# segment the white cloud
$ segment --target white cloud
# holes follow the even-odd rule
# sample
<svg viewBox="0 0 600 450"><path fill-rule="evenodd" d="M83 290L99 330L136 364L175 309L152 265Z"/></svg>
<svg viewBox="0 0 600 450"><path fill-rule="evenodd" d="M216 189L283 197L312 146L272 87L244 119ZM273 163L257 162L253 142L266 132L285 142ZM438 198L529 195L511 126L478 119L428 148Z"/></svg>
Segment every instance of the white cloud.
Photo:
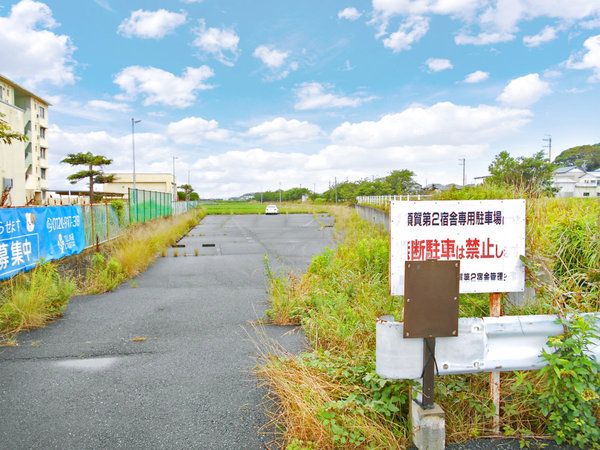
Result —
<svg viewBox="0 0 600 450"><path fill-rule="evenodd" d="M271 68L278 68L282 66L288 56L287 52L278 50L272 47L264 45L262 45L254 49L253 56L259 59L267 66Z"/></svg>
<svg viewBox="0 0 600 450"><path fill-rule="evenodd" d="M388 114L375 121L342 124L333 131L329 144L310 152L286 152L270 150L266 148L241 147L230 151L220 151L218 142L212 145L210 155L197 143L207 140L207 135L222 130L216 121L193 117L169 124L164 132L136 133L136 166L140 172L171 172L170 154L178 154L178 174L181 168L191 166L192 184L203 197L225 197L267 189L276 189L280 181L283 188L301 185L311 187L315 183L318 189L325 189L329 179L356 179L385 174L397 168L408 168L423 175L423 171L441 184L460 179L458 167L455 174L447 169L446 161L454 161L457 156L465 156L477 161L477 157L485 154L485 160L496 150L495 141L516 134L531 119L532 113L526 110L484 105L473 107L444 102L428 106L415 105L398 112ZM108 171L131 171L131 134L113 135L104 131L68 132L53 126L50 133L56 170L51 171L51 187L68 186L64 179L71 169L57 163L67 153L86 148L115 159ZM263 139L263 145L282 143L295 139L305 141L315 138L320 131L315 125L301 121L279 117L253 127L245 133L246 137ZM180 144L174 140L183 138Z"/></svg>
<svg viewBox="0 0 600 450"><path fill-rule="evenodd" d="M125 103L115 102L111 102L103 100L92 100L87 102L86 107L96 110L108 111L119 112L127 112L131 110L130 106Z"/></svg>
<svg viewBox="0 0 600 450"><path fill-rule="evenodd" d="M473 84L485 81L489 78L489 72L478 70L467 75L464 80L465 83Z"/></svg>
<svg viewBox="0 0 600 450"><path fill-rule="evenodd" d="M338 18L347 20L354 21L361 17L362 15L356 8L352 7L346 7L338 12Z"/></svg>
<svg viewBox="0 0 600 450"><path fill-rule="evenodd" d="M197 145L205 141L223 141L229 139L230 135L230 131L220 128L217 120L207 120L200 117L188 117L179 121L169 123L167 127L167 133L174 142L180 144L186 144Z"/></svg>
<svg viewBox="0 0 600 450"><path fill-rule="evenodd" d="M182 2L186 4L199 4L203 2L203 0L179 0Z"/></svg>
<svg viewBox="0 0 600 450"><path fill-rule="evenodd" d="M294 119L289 120L282 117L278 117L272 120L264 122L249 129L247 135L251 137L256 137L270 143L279 143L304 142L316 139L323 133L318 126L305 121L301 121Z"/></svg>
<svg viewBox="0 0 600 450"><path fill-rule="evenodd" d="M600 17L596 17L598 18L591 19L580 23L580 26L585 29L591 29L600 28Z"/></svg>
<svg viewBox="0 0 600 450"><path fill-rule="evenodd" d="M51 125L49 135L49 142L52 149L49 155L51 169L49 173L49 184L52 189L73 187L66 179L67 175L73 172L71 166L59 163L68 153L79 152L83 149L113 159L113 164L104 167L106 173L121 172L131 172L132 168L131 135L127 133L116 136L104 131L70 132L62 129L56 125ZM176 151L176 147L172 146L162 133L136 132L136 165L138 172L171 172L171 162L168 156ZM79 188L85 189L85 182L78 183Z"/></svg>
<svg viewBox="0 0 600 450"><path fill-rule="evenodd" d="M298 110L321 109L347 107L356 107L373 99L375 97L357 96L351 97L338 95L326 92L330 85L326 85L316 82L302 84L295 92L297 100L294 107Z"/></svg>
<svg viewBox="0 0 600 450"><path fill-rule="evenodd" d="M463 22L462 29L454 39L457 44L485 45L510 41L516 38L521 23L542 18L554 20L566 27L579 26L590 28L594 27L600 13L600 2L596 0L576 0L560 1L538 0L373 0L373 18L370 23L377 27L379 37L387 33L387 29L392 18L399 15L404 20L417 16L444 15ZM546 31L544 38L549 40L550 31Z"/></svg>
<svg viewBox="0 0 600 450"><path fill-rule="evenodd" d="M550 85L545 81L541 80L538 73L533 73L512 80L508 83L502 92L497 98L498 101L505 105L513 107L529 107L535 103L544 96L551 93Z"/></svg>
<svg viewBox="0 0 600 450"><path fill-rule="evenodd" d="M584 43L585 50L581 55L573 56L566 62L566 67L573 69L590 69L594 72L591 78L590 76L590 81L600 81L600 34L586 39Z"/></svg>
<svg viewBox="0 0 600 450"><path fill-rule="evenodd" d="M419 41L427 32L429 28L429 20L424 17L416 16L409 18L402 23L396 32L392 33L387 37L383 39L384 46L391 49L396 53L405 50L409 50L414 43Z"/></svg>
<svg viewBox="0 0 600 450"><path fill-rule="evenodd" d="M12 6L10 13L7 17L0 17L0 72L10 78L29 86L34 87L45 82L57 85L71 84L75 81L73 53L76 49L69 36L56 34L50 30L58 26L53 17L51 9L45 3L29 0L23 0Z"/></svg>
<svg viewBox="0 0 600 450"><path fill-rule="evenodd" d="M435 58L429 58L426 62L429 71L434 72L438 72L451 69L453 68L451 61L447 59Z"/></svg>
<svg viewBox="0 0 600 450"><path fill-rule="evenodd" d="M408 145L447 145L476 144L500 137L518 129L529 121L531 114L528 110L482 105L473 107L454 104L450 102L442 102L429 106L414 105L398 113L384 115L379 121L368 121L357 123L346 122L336 128L331 135L332 141L339 144L350 145L372 148L379 148Z"/></svg>
<svg viewBox="0 0 600 450"><path fill-rule="evenodd" d="M207 28L204 20L200 19L198 28L194 31L196 35L193 45L206 53L213 55L219 61L225 65L230 66L234 65L239 55L238 45L240 40L234 30L226 28Z"/></svg>
<svg viewBox="0 0 600 450"><path fill-rule="evenodd" d="M287 77L291 72L296 71L299 67L298 62L294 61L288 63L289 52L278 50L272 46L260 45L253 51L253 56L261 60L262 62L271 73L266 78L267 81L279 80Z"/></svg>
<svg viewBox="0 0 600 450"><path fill-rule="evenodd" d="M524 44L528 47L537 47L547 42L549 42L557 38L557 32L556 28L549 26L545 26L539 33L535 35L525 36L523 39Z"/></svg>
<svg viewBox="0 0 600 450"><path fill-rule="evenodd" d="M130 66L125 68L115 77L114 81L124 92L123 98L133 99L140 95L144 97L143 105L162 105L183 108L192 105L196 99L196 91L213 88L205 82L215 74L210 67L204 65L196 68L187 67L183 74L179 77L170 72L153 67Z"/></svg>
<svg viewBox="0 0 600 450"><path fill-rule="evenodd" d="M132 12L129 18L122 21L118 28L118 33L127 37L137 37L147 39L159 39L172 32L178 27L184 24L187 20L186 14L173 12L162 9L155 11L148 11L140 9Z"/></svg>
<svg viewBox="0 0 600 450"><path fill-rule="evenodd" d="M488 45L490 44L507 42L513 40L515 36L513 33L500 32L488 33L484 32L474 36L461 33L455 36L455 43L458 45Z"/></svg>

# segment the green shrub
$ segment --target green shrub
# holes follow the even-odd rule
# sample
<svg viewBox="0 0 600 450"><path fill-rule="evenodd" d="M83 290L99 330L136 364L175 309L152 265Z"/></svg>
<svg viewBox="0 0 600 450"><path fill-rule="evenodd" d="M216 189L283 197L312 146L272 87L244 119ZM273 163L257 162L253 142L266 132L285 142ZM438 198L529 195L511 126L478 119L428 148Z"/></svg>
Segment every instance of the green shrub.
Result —
<svg viewBox="0 0 600 450"><path fill-rule="evenodd" d="M119 224L122 227L128 225L124 222L126 222L125 211L125 204L123 200L111 200L110 205L115 211L116 212Z"/></svg>
<svg viewBox="0 0 600 450"><path fill-rule="evenodd" d="M547 416L547 427L559 444L566 443L583 448L600 448L600 428L595 414L600 406L600 363L585 353L595 340L600 339L600 334L593 317L576 316L568 320L561 321L567 333L549 339L548 345L554 348L554 353L544 352L543 357L549 364L539 371L539 377L542 381L543 389L539 397L539 403L542 413Z"/></svg>

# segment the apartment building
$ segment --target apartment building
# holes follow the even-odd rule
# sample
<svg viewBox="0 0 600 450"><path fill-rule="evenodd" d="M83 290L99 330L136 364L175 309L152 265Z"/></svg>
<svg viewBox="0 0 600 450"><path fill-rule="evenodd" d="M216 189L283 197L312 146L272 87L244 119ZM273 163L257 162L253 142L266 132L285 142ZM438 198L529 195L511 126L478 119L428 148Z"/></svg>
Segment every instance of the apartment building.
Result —
<svg viewBox="0 0 600 450"><path fill-rule="evenodd" d="M27 142L13 141L10 145L0 142L0 186L2 193L3 206L23 206L29 204L41 204L45 201L47 188L48 170L48 108L50 104L40 97L0 74L0 113L4 114L2 118L13 131L25 134L28 138Z"/></svg>

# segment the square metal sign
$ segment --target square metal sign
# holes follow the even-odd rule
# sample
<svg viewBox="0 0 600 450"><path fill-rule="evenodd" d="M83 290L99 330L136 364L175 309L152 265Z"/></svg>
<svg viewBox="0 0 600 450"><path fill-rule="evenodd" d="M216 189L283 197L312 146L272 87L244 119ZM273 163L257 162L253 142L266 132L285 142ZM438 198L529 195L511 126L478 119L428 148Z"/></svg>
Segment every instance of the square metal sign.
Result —
<svg viewBox="0 0 600 450"><path fill-rule="evenodd" d="M406 261L405 265L404 308L404 338L418 338L447 337L458 336L459 291L460 261L440 261L430 260L428 261Z"/></svg>

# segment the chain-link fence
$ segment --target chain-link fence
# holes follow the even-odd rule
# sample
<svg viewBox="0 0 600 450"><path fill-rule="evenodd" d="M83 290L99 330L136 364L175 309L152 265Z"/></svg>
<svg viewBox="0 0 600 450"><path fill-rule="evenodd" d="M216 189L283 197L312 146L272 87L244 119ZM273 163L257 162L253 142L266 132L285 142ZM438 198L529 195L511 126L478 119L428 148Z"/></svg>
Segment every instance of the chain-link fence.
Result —
<svg viewBox="0 0 600 450"><path fill-rule="evenodd" d="M128 201L129 215L131 223L143 223L159 217L165 217L173 215L172 201L172 194L138 189L133 189L129 188L128 193Z"/></svg>
<svg viewBox="0 0 600 450"><path fill-rule="evenodd" d="M185 213L200 206L198 201L192 201L172 202L172 194L138 189L130 189L127 201L117 200L102 204L82 205L82 210L86 247L101 244L117 237L123 233L128 226L137 223L144 223L157 218L168 217Z"/></svg>

